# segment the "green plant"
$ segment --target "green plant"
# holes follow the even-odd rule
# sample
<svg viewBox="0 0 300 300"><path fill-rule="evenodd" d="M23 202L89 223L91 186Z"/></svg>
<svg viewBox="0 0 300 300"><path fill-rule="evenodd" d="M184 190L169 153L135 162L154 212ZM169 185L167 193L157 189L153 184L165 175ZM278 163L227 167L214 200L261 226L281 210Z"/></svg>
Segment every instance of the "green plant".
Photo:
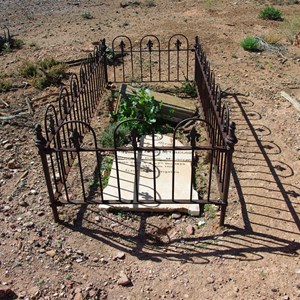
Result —
<svg viewBox="0 0 300 300"><path fill-rule="evenodd" d="M197 96L197 92L196 88L195 83L194 81L189 81L185 76L185 80L186 81L182 82L182 86L180 87L178 91L181 93L183 93L190 97L195 98Z"/></svg>
<svg viewBox="0 0 300 300"><path fill-rule="evenodd" d="M153 0L145 0L144 5L149 8L151 7L155 7L156 5L155 1Z"/></svg>
<svg viewBox="0 0 300 300"><path fill-rule="evenodd" d="M103 159L101 166L102 182L103 188L104 188L108 185L110 174L112 168L113 162L113 157L107 156Z"/></svg>
<svg viewBox="0 0 300 300"><path fill-rule="evenodd" d="M248 35L240 44L241 46L244 50L252 52L256 52L260 51L259 46L259 42L255 37L249 36Z"/></svg>
<svg viewBox="0 0 300 300"><path fill-rule="evenodd" d="M103 132L100 139L100 143L102 147L106 147L106 148L110 147L114 147L114 132L117 125L117 124L113 123L115 124L110 124ZM130 129L126 126L124 126L120 125L116 132L116 145L117 147L122 146L128 143L129 142L129 138L128 137L130 133Z"/></svg>
<svg viewBox="0 0 300 300"><path fill-rule="evenodd" d="M27 61L22 64L19 70L19 73L26 78L29 78L34 86L39 89L43 89L53 84L59 84L62 79L66 77L66 69L67 69L66 65L60 63L53 58L50 57L36 62Z"/></svg>
<svg viewBox="0 0 300 300"><path fill-rule="evenodd" d="M283 23L283 32L285 36L286 36L291 44L293 43L296 35L297 34L300 32L300 16L295 16L287 20Z"/></svg>
<svg viewBox="0 0 300 300"><path fill-rule="evenodd" d="M217 209L215 205L209 204L205 204L204 207L204 211L208 219L210 219L215 218Z"/></svg>
<svg viewBox="0 0 300 300"><path fill-rule="evenodd" d="M282 21L283 20L282 16L282 12L274 7L272 6L266 6L265 8L261 10L259 14L259 18L263 19L268 20Z"/></svg>
<svg viewBox="0 0 300 300"><path fill-rule="evenodd" d="M24 44L22 40L18 39L15 39L12 38L5 40L2 41L2 45L0 50L4 52L5 53L11 52L14 49L20 49Z"/></svg>
<svg viewBox="0 0 300 300"><path fill-rule="evenodd" d="M11 88L12 87L12 83L10 81L6 80L0 78L0 93L3 92L8 92Z"/></svg>
<svg viewBox="0 0 300 300"><path fill-rule="evenodd" d="M37 65L35 63L28 61L27 61L23 63L19 69L19 73L26 78L35 77L37 74Z"/></svg>
<svg viewBox="0 0 300 300"><path fill-rule="evenodd" d="M206 9L212 11L214 10L217 3L217 0L205 0L204 3L205 10Z"/></svg>
<svg viewBox="0 0 300 300"><path fill-rule="evenodd" d="M2 47L2 51L5 53L11 52L12 51L11 44L9 42L5 42L7 43L4 43Z"/></svg>
<svg viewBox="0 0 300 300"><path fill-rule="evenodd" d="M89 12L83 12L81 15L82 18L87 19L93 19L93 17L91 13Z"/></svg>
<svg viewBox="0 0 300 300"><path fill-rule="evenodd" d="M121 121L129 119L142 119L148 123L140 122L134 122L134 124L131 123L130 125L136 127L138 135L143 135L150 131L150 125L154 125L157 120L157 115L160 110L162 106L162 102L157 102L151 94L149 89L145 88L140 88L142 89L134 90L132 95L128 95L121 100L117 113L112 114L116 121ZM127 123L123 125L128 126Z"/></svg>

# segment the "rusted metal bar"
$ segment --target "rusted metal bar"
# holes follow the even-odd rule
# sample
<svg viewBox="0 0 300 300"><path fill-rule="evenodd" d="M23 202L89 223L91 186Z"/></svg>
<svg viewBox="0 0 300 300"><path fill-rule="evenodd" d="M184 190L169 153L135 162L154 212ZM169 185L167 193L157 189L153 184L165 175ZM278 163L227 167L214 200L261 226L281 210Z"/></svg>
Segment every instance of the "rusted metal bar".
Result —
<svg viewBox="0 0 300 300"><path fill-rule="evenodd" d="M43 169L46 183L50 200L51 205L50 203L55 223L59 222L59 217L56 203L53 191L51 180L48 163L47 162L47 157L44 151L44 148L46 144L46 141L42 134L42 132L41 125L37 124L35 127L35 134L36 138L35 143L39 150L39 154L41 158L42 164Z"/></svg>

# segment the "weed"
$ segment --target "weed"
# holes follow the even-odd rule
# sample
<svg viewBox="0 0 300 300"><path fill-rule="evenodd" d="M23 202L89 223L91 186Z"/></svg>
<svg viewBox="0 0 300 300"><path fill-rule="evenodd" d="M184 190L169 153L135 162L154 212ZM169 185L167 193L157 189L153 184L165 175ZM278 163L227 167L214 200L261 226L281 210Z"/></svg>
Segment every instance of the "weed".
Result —
<svg viewBox="0 0 300 300"><path fill-rule="evenodd" d="M123 9L124 8L128 6L131 7L136 7L141 5L141 2L139 1L123 1L125 2L121 2L120 5Z"/></svg>
<svg viewBox="0 0 300 300"><path fill-rule="evenodd" d="M297 34L300 32L300 18L299 16L295 16L290 19L286 20L285 21L283 24L283 32L284 34L288 39L291 44L293 43L296 35Z"/></svg>
<svg viewBox="0 0 300 300"><path fill-rule="evenodd" d="M72 276L70 275L66 275L65 280L71 280L72 278Z"/></svg>
<svg viewBox="0 0 300 300"><path fill-rule="evenodd" d="M264 41L268 43L269 44L274 45L278 44L279 40L280 42L281 37L277 35L269 34L268 35L264 35L263 37Z"/></svg>
<svg viewBox="0 0 300 300"><path fill-rule="evenodd" d="M11 44L9 42L5 42L7 43L4 43L2 47L2 51L5 53L11 52L12 51Z"/></svg>
<svg viewBox="0 0 300 300"><path fill-rule="evenodd" d="M255 37L249 36L245 38L240 44L243 49L250 52L256 52L260 51L259 42Z"/></svg>
<svg viewBox="0 0 300 300"><path fill-rule="evenodd" d="M103 132L100 139L100 144L104 147L114 147L114 131L117 125L118 124L110 124ZM117 147L122 146L128 143L129 141L129 136L130 132L129 128L121 125L118 129L116 133L116 145Z"/></svg>
<svg viewBox="0 0 300 300"><path fill-rule="evenodd" d="M91 13L89 12L83 12L81 15L82 18L87 19L93 19L93 17Z"/></svg>
<svg viewBox="0 0 300 300"><path fill-rule="evenodd" d="M0 50L1 50L5 53L7 53L13 51L13 49L20 49L24 44L22 40L18 39L12 39L11 37L11 39L7 41L2 44L2 48Z"/></svg>
<svg viewBox="0 0 300 300"><path fill-rule="evenodd" d="M186 81L182 82L182 86L178 89L178 92L181 93L186 94L186 95L191 97L194 98L197 96L197 92L196 88L195 83L194 81L189 81L185 76L185 80Z"/></svg>
<svg viewBox="0 0 300 300"><path fill-rule="evenodd" d="M120 28L124 28L130 25L129 24L126 20L122 25L119 25Z"/></svg>
<svg viewBox="0 0 300 300"><path fill-rule="evenodd" d="M266 20L270 20L281 21L283 20L282 16L282 12L274 7L272 6L267 6L262 10L261 10L259 14L259 18Z"/></svg>
<svg viewBox="0 0 300 300"><path fill-rule="evenodd" d="M150 8L151 7L155 7L156 5L155 1L153 0L145 0L144 4L146 8L147 7Z"/></svg>
<svg viewBox="0 0 300 300"><path fill-rule="evenodd" d="M205 10L206 9L212 11L214 10L217 3L217 0L205 0L204 3Z"/></svg>
<svg viewBox="0 0 300 300"><path fill-rule="evenodd" d="M162 102L157 102L151 94L149 89L145 88L143 88L133 91L133 95L128 95L123 98L119 106L118 112L112 115L116 121L121 121L129 119L142 119L148 123L137 122L131 123L130 127L134 126L137 130L138 135L144 135L150 131L150 125L153 127L157 120L157 115L161 109L162 105Z"/></svg>
<svg viewBox="0 0 300 300"><path fill-rule="evenodd" d="M25 61L21 66L19 70L19 73L26 78L31 79L33 86L39 89L43 89L53 84L59 84L62 79L66 77L66 71L67 67L63 64L61 64L53 58L46 58L36 62Z"/></svg>
<svg viewBox="0 0 300 300"><path fill-rule="evenodd" d="M10 81L6 80L0 78L0 93L4 92L8 92L11 88L12 87L12 83Z"/></svg>
<svg viewBox="0 0 300 300"><path fill-rule="evenodd" d="M29 61L25 61L21 66L19 70L20 75L24 76L26 78L35 77L37 74L37 65L34 63Z"/></svg>
<svg viewBox="0 0 300 300"><path fill-rule="evenodd" d="M113 162L113 158L109 156L106 156L103 160L101 166L102 182L103 188L104 188L108 185L110 174L112 168Z"/></svg>
<svg viewBox="0 0 300 300"><path fill-rule="evenodd" d="M32 48L37 46L36 42L30 42L29 44L30 48L31 46Z"/></svg>
<svg viewBox="0 0 300 300"><path fill-rule="evenodd" d="M217 209L215 205L209 204L205 204L204 207L204 211L208 219L210 219L215 218Z"/></svg>

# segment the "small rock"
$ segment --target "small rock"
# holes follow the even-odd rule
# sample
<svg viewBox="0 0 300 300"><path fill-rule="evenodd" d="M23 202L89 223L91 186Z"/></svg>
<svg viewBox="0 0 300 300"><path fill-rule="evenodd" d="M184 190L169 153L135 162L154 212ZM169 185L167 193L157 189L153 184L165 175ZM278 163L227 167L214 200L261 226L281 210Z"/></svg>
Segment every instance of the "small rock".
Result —
<svg viewBox="0 0 300 300"><path fill-rule="evenodd" d="M27 222L22 225L27 228L31 228L34 227L34 223L30 221L31 222Z"/></svg>
<svg viewBox="0 0 300 300"><path fill-rule="evenodd" d="M175 219L179 219L183 216L179 213L173 213L171 217L173 217L171 218L177 220Z"/></svg>
<svg viewBox="0 0 300 300"><path fill-rule="evenodd" d="M116 256L117 259L125 259L125 254L126 253L119 251Z"/></svg>
<svg viewBox="0 0 300 300"><path fill-rule="evenodd" d="M81 293L82 289L79 287L77 287L74 291L75 294Z"/></svg>
<svg viewBox="0 0 300 300"><path fill-rule="evenodd" d="M35 189L31 189L30 192L31 195L37 195L38 193Z"/></svg>
<svg viewBox="0 0 300 300"><path fill-rule="evenodd" d="M54 249L47 251L46 254L51 257L54 257L56 254L56 250Z"/></svg>
<svg viewBox="0 0 300 300"><path fill-rule="evenodd" d="M28 292L31 297L31 299L39 299L36 297L38 297L40 290L39 292L39 287L37 286L35 286L31 288L28 290Z"/></svg>
<svg viewBox="0 0 300 300"><path fill-rule="evenodd" d="M209 284L213 284L215 281L213 277L207 277L207 283Z"/></svg>
<svg viewBox="0 0 300 300"><path fill-rule="evenodd" d="M127 275L123 272L121 272L120 275L120 277L117 282L118 285L125 286L131 285L131 281Z"/></svg>
<svg viewBox="0 0 300 300"><path fill-rule="evenodd" d="M198 226L202 226L205 225L206 221L205 223L205 220L201 219L198 223Z"/></svg>
<svg viewBox="0 0 300 300"><path fill-rule="evenodd" d="M5 205L2 210L4 211L2 212L6 212L10 210L12 208L10 206L6 205Z"/></svg>
<svg viewBox="0 0 300 300"><path fill-rule="evenodd" d="M81 292L77 293L76 293L73 299L76 300L84 300L83 296Z"/></svg>
<svg viewBox="0 0 300 300"><path fill-rule="evenodd" d="M186 229L186 230L189 235L194 235L195 229L192 225L188 225Z"/></svg>
<svg viewBox="0 0 300 300"><path fill-rule="evenodd" d="M9 143L7 143L4 145L4 149L9 150L13 148L13 145Z"/></svg>
<svg viewBox="0 0 300 300"><path fill-rule="evenodd" d="M100 222L101 220L100 216L96 216L95 219L96 222Z"/></svg>
<svg viewBox="0 0 300 300"><path fill-rule="evenodd" d="M20 168L20 165L15 161L17 160L14 159L10 160L7 164L8 168L11 169L16 169Z"/></svg>

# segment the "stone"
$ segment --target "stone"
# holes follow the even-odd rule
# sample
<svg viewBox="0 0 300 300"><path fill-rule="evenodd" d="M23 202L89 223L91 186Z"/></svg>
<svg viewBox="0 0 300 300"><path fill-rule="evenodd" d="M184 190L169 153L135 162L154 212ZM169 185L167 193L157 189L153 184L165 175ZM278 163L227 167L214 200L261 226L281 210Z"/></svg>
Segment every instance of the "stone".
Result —
<svg viewBox="0 0 300 300"><path fill-rule="evenodd" d="M116 258L118 259L122 259L120 260L125 259L125 253L120 251L116 254Z"/></svg>
<svg viewBox="0 0 300 300"><path fill-rule="evenodd" d="M31 297L31 299L38 299L39 293L40 291L38 286L34 286L28 290L28 292Z"/></svg>
<svg viewBox="0 0 300 300"><path fill-rule="evenodd" d="M117 282L118 285L125 286L131 285L132 283L128 276L123 272L121 272L120 275L120 277Z"/></svg>
<svg viewBox="0 0 300 300"><path fill-rule="evenodd" d="M198 223L198 225L199 227L205 225L206 224L205 220L201 219Z"/></svg>
<svg viewBox="0 0 300 300"><path fill-rule="evenodd" d="M214 278L210 276L211 277L207 277L207 283L209 284L213 284L215 282Z"/></svg>
<svg viewBox="0 0 300 300"><path fill-rule="evenodd" d="M183 216L179 213L173 213L171 216L171 218L176 220L181 218Z"/></svg>
<svg viewBox="0 0 300 300"><path fill-rule="evenodd" d="M15 161L17 160L14 159L10 160L7 164L8 168L11 169L16 169L20 168L20 165Z"/></svg>
<svg viewBox="0 0 300 300"><path fill-rule="evenodd" d="M27 228L31 228L34 227L34 223L31 221L29 222L27 222L22 225Z"/></svg>
<svg viewBox="0 0 300 300"><path fill-rule="evenodd" d="M187 234L190 235L194 235L195 229L192 225L188 225L186 228Z"/></svg>
<svg viewBox="0 0 300 300"><path fill-rule="evenodd" d="M30 192L31 195L37 195L38 193L35 189L31 189Z"/></svg>
<svg viewBox="0 0 300 300"><path fill-rule="evenodd" d="M9 143L7 143L4 145L4 149L9 150L13 148L13 145Z"/></svg>
<svg viewBox="0 0 300 300"><path fill-rule="evenodd" d="M51 257L54 257L56 254L56 250L55 249L51 249L53 250L46 251L46 254Z"/></svg>
<svg viewBox="0 0 300 300"><path fill-rule="evenodd" d="M81 292L77 293L76 293L73 299L74 300L84 300L83 296Z"/></svg>

